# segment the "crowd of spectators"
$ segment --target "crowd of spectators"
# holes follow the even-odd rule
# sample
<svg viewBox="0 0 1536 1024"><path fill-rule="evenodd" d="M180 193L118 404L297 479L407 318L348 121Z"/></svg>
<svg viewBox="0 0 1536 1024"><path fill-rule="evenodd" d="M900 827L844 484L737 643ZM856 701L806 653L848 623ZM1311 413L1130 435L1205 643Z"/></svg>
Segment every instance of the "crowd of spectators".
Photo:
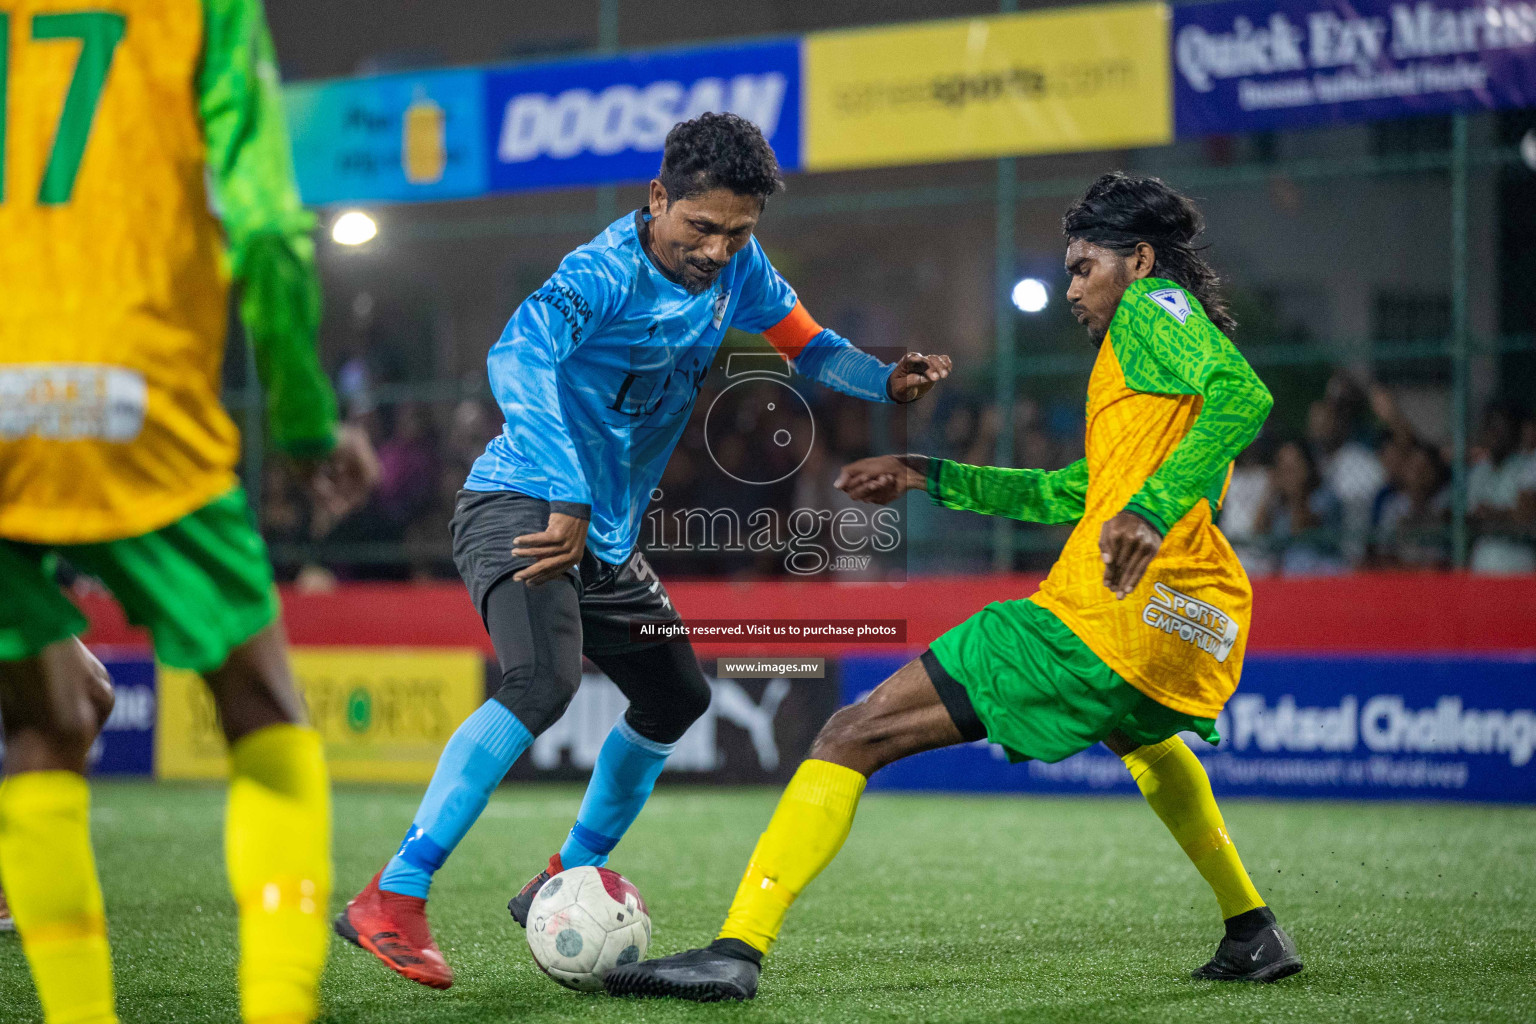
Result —
<svg viewBox="0 0 1536 1024"><path fill-rule="evenodd" d="M1272 423L1237 461L1219 523L1252 576L1333 574L1358 569L1445 569L1453 565L1451 453L1443 422L1436 437L1411 423L1392 388L1336 375L1307 409L1304 429L1289 437ZM659 569L676 576L772 576L784 552L729 550L716 535L760 509L816 509L836 513L852 504L830 485L840 464L875 451L918 450L976 464L993 464L1002 423L996 403L958 387L943 388L876 430L868 404L806 388L810 409L768 401L719 401L734 381L717 373L707 382L657 495L641 539ZM320 587L339 579L454 578L448 523L470 465L501 427L501 413L489 399L376 405L365 387L343 387L349 419L368 430L380 453L381 481L369 504L340 523L316 514L278 465L264 474L261 519L281 577ZM1470 569L1489 574L1536 572L1536 417L1511 400L1489 402L1471 434L1465 483ZM1013 465L1058 468L1082 456L1081 405L1041 405L1021 397L1011 418ZM1016 568L1047 568L1065 535L1063 528L1020 528ZM668 529L687 533L687 543L667 545ZM786 413L792 407L810 417L802 424ZM905 564L922 571L922 551Z"/></svg>
<svg viewBox="0 0 1536 1024"><path fill-rule="evenodd" d="M1453 564L1451 452L1447 441L1427 438L1405 417L1392 390L1380 384L1360 385L1340 374L1309 407L1304 435L1288 439L1264 434L1238 461L1219 522L1251 574L1333 574L1358 568L1445 569ZM1514 400L1497 399L1488 404L1469 443L1466 499L1470 570L1488 575L1536 572L1536 420Z"/></svg>

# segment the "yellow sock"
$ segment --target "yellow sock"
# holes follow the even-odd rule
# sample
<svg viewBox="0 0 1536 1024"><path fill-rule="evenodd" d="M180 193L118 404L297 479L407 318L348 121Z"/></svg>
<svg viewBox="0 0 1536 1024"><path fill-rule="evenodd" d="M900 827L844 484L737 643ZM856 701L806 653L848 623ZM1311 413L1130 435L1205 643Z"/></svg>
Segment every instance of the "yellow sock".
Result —
<svg viewBox="0 0 1536 1024"><path fill-rule="evenodd" d="M231 748L231 775L226 826L226 858L231 887L239 909L241 958L239 970L242 1016L246 1022L308 1022L318 1013L318 985L329 941L326 916L331 888L329 785L319 735L310 728L274 724L245 736Z"/></svg>
<svg viewBox="0 0 1536 1024"><path fill-rule="evenodd" d="M13 775L0 786L0 869L5 877L6 892L31 969L47 1024L116 1024L111 966L103 902L89 836L89 789L81 775L66 771L37 771Z"/></svg>
<svg viewBox="0 0 1536 1024"><path fill-rule="evenodd" d="M1141 747L1122 757L1145 798L1214 891L1224 919L1266 905L1254 887L1229 836L1203 766L1180 737L1175 736L1159 744Z"/></svg>
<svg viewBox="0 0 1536 1024"><path fill-rule="evenodd" d="M857 804L868 780L860 772L825 761L810 759L803 762L788 785L764 833L760 837L718 937L738 939L765 954L777 937L787 910L805 886L833 860L849 834Z"/></svg>

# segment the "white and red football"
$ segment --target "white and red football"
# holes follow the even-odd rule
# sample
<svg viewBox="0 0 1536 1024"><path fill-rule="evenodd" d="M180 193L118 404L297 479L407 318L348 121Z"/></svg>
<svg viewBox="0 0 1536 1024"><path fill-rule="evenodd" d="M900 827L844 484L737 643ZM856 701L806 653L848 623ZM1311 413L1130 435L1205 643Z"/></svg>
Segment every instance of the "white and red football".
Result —
<svg viewBox="0 0 1536 1024"><path fill-rule="evenodd" d="M580 991L602 991L604 975L615 966L636 962L645 956L652 931L646 904L634 885L616 872L606 868L579 866L560 872L544 883L530 906L526 936L535 961L546 974L564 986Z"/></svg>

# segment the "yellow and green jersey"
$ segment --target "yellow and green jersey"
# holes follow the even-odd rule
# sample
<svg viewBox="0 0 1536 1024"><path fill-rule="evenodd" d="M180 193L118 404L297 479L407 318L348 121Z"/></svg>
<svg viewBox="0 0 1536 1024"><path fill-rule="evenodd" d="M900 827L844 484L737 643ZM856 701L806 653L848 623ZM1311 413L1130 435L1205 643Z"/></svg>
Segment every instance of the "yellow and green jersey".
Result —
<svg viewBox="0 0 1536 1024"><path fill-rule="evenodd" d="M1229 543L1212 522L1230 476L1232 460L1254 439L1273 402L1268 390L1190 292L1166 279L1144 279L1127 288L1100 349L1088 386L1085 458L1059 471L976 467L935 459L929 470L928 491L940 504L1034 522L1078 524L1033 601L1053 613L1117 674L1159 704L1190 715L1215 718L1238 684L1250 621L1252 594L1248 579ZM1135 511L1165 535L1162 546L1134 592L1121 601L1106 587L1098 538L1104 522L1123 511Z"/></svg>
<svg viewBox="0 0 1536 1024"><path fill-rule="evenodd" d="M269 34L260 0L8 0L0 8L0 537L33 543L76 544L139 536L180 518L233 488L239 436L219 400L230 276L243 284L241 310L266 387L273 440L295 455L324 454L334 443L335 401L314 352L319 308L309 216L298 199Z"/></svg>

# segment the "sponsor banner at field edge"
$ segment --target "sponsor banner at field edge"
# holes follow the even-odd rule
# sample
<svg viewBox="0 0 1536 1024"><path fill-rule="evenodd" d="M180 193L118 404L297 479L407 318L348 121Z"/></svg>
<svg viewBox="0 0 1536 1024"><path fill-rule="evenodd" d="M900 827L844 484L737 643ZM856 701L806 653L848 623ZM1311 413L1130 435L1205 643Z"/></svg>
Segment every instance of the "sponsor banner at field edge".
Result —
<svg viewBox="0 0 1536 1024"><path fill-rule="evenodd" d="M487 165L482 142L484 78L479 70L464 70L398 74L358 79L294 83L285 87L284 98L301 195L307 204L373 200L391 201L466 198L486 192Z"/></svg>
<svg viewBox="0 0 1536 1024"><path fill-rule="evenodd" d="M444 745L460 723L484 701L485 662L479 651L466 649L303 647L292 650L293 671L313 724L323 736L331 777L337 781L426 782ZM210 695L199 677L190 672L162 667L159 674L159 710L155 740L156 775L169 779L217 778L227 776L227 750Z"/></svg>
<svg viewBox="0 0 1536 1024"><path fill-rule="evenodd" d="M469 649L302 647L293 650L294 671L314 723L324 737L332 778L347 782L427 782L449 736L485 699L497 676L479 651ZM784 783L806 754L819 727L839 705L835 663L827 665L825 679L711 679L712 704L680 740L667 765L668 778L720 783ZM227 750L206 688L195 674L159 667L157 703L155 669L148 656L107 662L120 698L93 771L155 775L168 779L212 779L227 776ZM569 709L510 771L509 780L585 780L609 731L627 707L627 700L605 676L586 675Z"/></svg>
<svg viewBox="0 0 1536 1024"><path fill-rule="evenodd" d="M1168 9L1161 2L1105 5L810 34L804 40L806 132L804 166L813 171L961 160L1008 155L1159 145L1172 141L1167 49Z"/></svg>
<svg viewBox="0 0 1536 1024"><path fill-rule="evenodd" d="M1178 6L1175 10L1172 49L1176 124L1178 136L1257 131L1468 110L1536 106L1536 4L1528 0L1240 0L1236 2Z"/></svg>
<svg viewBox="0 0 1536 1024"><path fill-rule="evenodd" d="M1221 796L1474 800L1536 803L1536 656L1249 656L1241 687L1217 722L1223 741L1216 749L1191 739ZM298 648L294 666L338 780L425 782L451 731L486 697L487 663L477 650L371 648ZM828 679L711 679L714 702L679 744L666 773L673 780L774 783L786 780L833 709L862 695L906 661L906 654L852 654L826 662ZM95 774L149 774L157 756L159 776L168 778L215 778L226 773L226 752L205 687L191 675L162 669L158 680L148 656L102 651L118 693L116 708L90 759ZM984 742L918 756L884 769L871 788L1136 794L1120 759L1097 747L1057 764L1009 764L999 749ZM587 677L569 711L511 772L510 779L583 779L608 732L627 706L622 694L602 676Z"/></svg>
<svg viewBox="0 0 1536 1024"><path fill-rule="evenodd" d="M664 779L731 784L786 783L808 751L818 729L837 708L839 691L835 665L828 659L825 678L709 678L713 698L709 707L680 739L666 766ZM514 765L507 777L511 781L538 779L585 781L612 726L625 713L628 703L616 686L602 675L586 675L572 703L560 720L537 738L528 755Z"/></svg>
<svg viewBox="0 0 1536 1024"><path fill-rule="evenodd" d="M1217 721L1222 743L1213 748L1189 736L1190 745L1201 758L1219 796L1467 800L1536 803L1536 657L1335 657L1249 656L1240 688ZM1010 764L1000 749L983 742L920 755L886 768L871 780L871 788L1076 793L1137 791L1121 761L1100 745L1056 764ZM901 658L851 656L843 660L843 700L851 702L900 665Z"/></svg>
<svg viewBox="0 0 1536 1024"><path fill-rule="evenodd" d="M657 173L666 135L673 125L707 111L731 111L759 125L787 172L800 168L800 44L796 38L731 46L640 53L607 58L485 70L484 149L489 160L489 185L493 192L646 180Z"/></svg>

